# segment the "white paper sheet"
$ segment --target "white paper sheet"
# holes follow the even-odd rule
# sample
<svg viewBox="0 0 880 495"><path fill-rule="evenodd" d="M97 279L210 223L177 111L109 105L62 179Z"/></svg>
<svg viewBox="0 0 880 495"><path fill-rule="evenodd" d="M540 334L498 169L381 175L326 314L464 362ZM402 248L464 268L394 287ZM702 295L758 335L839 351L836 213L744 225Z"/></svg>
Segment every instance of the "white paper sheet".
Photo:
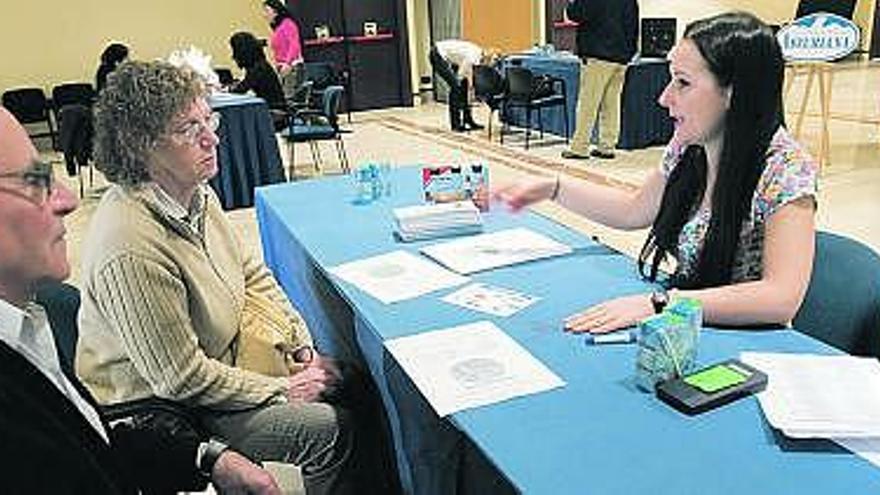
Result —
<svg viewBox="0 0 880 495"><path fill-rule="evenodd" d="M572 253L572 248L541 234L525 228L516 228L449 241L424 247L421 251L450 269L462 274L468 274L484 270L550 257Z"/></svg>
<svg viewBox="0 0 880 495"><path fill-rule="evenodd" d="M874 465L880 468L880 438L860 438L856 439L848 438L835 438L834 441L855 454L865 459Z"/></svg>
<svg viewBox="0 0 880 495"><path fill-rule="evenodd" d="M440 417L466 409L495 403L517 397L562 387L565 383L555 374L491 322L482 321L475 323L398 338L385 342L386 347L396 359Z"/></svg>
<svg viewBox="0 0 880 495"><path fill-rule="evenodd" d="M509 289L480 283L475 283L464 287L442 298L443 301L452 304L501 317L508 317L537 301L539 298Z"/></svg>
<svg viewBox="0 0 880 495"><path fill-rule="evenodd" d="M766 373L768 377L768 387L757 396L763 411L771 424L793 438L851 438L880 437L880 364L874 359L849 356L827 356L803 354L791 354L746 352L741 355L743 361Z"/></svg>
<svg viewBox="0 0 880 495"><path fill-rule="evenodd" d="M397 302L416 297L438 290L464 284L468 279L418 256L401 250L342 264L330 269L331 273L356 286L386 304Z"/></svg>

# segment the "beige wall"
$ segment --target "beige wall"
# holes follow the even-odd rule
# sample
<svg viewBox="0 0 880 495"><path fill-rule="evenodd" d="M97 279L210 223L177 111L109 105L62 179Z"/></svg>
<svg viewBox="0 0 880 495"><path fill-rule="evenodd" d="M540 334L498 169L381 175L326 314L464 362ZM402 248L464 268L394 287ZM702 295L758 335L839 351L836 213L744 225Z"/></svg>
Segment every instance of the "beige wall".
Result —
<svg viewBox="0 0 880 495"><path fill-rule="evenodd" d="M535 15L533 4L534 0L462 0L462 37L486 48L496 48L504 52L520 51L533 45L537 37L533 32Z"/></svg>
<svg viewBox="0 0 880 495"><path fill-rule="evenodd" d="M54 84L70 81L93 81L100 53L110 41L119 41L129 45L134 57L141 59L165 58L173 49L194 45L212 55L214 65L234 67L229 54L228 38L236 30L250 30L260 37L267 37L269 30L263 18L260 3L256 0L159 0L135 1L85 0L65 1L37 1L0 0L0 90L21 86L41 86L49 90Z"/></svg>
<svg viewBox="0 0 880 495"><path fill-rule="evenodd" d="M678 0L639 0L641 17L665 17L674 16L679 19L679 35L683 30L685 25L690 21L710 15L730 10L742 10L754 13L766 22L780 24L792 20L797 10L798 0L690 0L686 1ZM861 29L863 46L867 47L867 40L869 40L873 21L874 5L875 0L857 0L854 20Z"/></svg>
<svg viewBox="0 0 880 495"><path fill-rule="evenodd" d="M428 0L407 0L407 12L410 29L410 59L412 87L413 94L418 94L420 90L420 76L432 74L428 55L430 48L430 25Z"/></svg>

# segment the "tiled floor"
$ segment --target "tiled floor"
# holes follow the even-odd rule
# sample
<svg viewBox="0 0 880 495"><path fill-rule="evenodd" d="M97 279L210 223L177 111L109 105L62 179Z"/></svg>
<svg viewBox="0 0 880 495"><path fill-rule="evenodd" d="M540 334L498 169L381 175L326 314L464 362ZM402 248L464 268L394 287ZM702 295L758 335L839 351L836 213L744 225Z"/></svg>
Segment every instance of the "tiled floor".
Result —
<svg viewBox="0 0 880 495"><path fill-rule="evenodd" d="M568 162L558 157L564 146L563 141L552 136L524 151L520 135L509 135L502 147L497 141L497 126L491 143L485 131L460 134L446 132L446 107L436 104L428 104L414 107L353 114L353 123L346 125L354 131L345 137L351 164L375 161L396 165L429 164L481 161L490 164L492 182L496 184L519 179L529 175L554 173L566 164L570 173L585 180L609 182L619 187L631 187L639 183L646 173L658 164L662 148L620 152L614 160L602 161ZM822 171L817 219L820 228L857 238L880 252L880 210L877 205L880 197L880 65L861 64L835 74L831 111L834 116L829 127L831 142L831 160ZM571 214L553 205L540 205L536 209L629 253L636 253L644 238L644 232L621 232L608 229ZM80 209L68 218L68 242L74 267L73 282L78 282L80 244L87 223L105 183L97 173L96 182L82 202ZM259 252L259 241L253 208L230 212L230 217L253 248ZM819 122L815 93L809 102L801 140L814 150L818 150ZM308 148L301 145L295 150L298 173L308 175L312 169ZM797 108L804 90L803 77L794 82L786 102L789 111ZM323 154L328 174L337 172L335 155L330 144L324 144ZM477 120L484 122L487 115L482 108L477 111ZM794 127L795 115L788 115L790 127ZM287 148L282 144L282 155L287 161Z"/></svg>

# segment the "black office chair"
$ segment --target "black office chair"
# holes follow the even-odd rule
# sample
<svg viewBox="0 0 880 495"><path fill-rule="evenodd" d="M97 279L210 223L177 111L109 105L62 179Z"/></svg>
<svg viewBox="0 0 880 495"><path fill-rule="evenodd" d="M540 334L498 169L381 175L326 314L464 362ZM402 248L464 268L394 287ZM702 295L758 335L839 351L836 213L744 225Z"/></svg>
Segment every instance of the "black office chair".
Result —
<svg viewBox="0 0 880 495"><path fill-rule="evenodd" d="M563 79L547 76L538 79L530 69L522 67L507 67L506 76L508 92L504 105L503 116L511 107L523 107L526 113L525 140L525 148L528 149L531 129L531 118L533 110L537 109L540 135L543 140L543 125L541 117L541 109L561 105L564 113L565 137L566 143L568 143L569 131L568 114L565 83ZM502 144L506 126L509 119L505 118L501 136Z"/></svg>
<svg viewBox="0 0 880 495"><path fill-rule="evenodd" d="M67 83L54 86L52 90L52 100L53 108L57 111L67 105L76 104L82 105L88 107L92 106L97 96L95 89L90 83Z"/></svg>
<svg viewBox="0 0 880 495"><path fill-rule="evenodd" d="M492 138L492 118L494 113L501 110L507 98L507 84L500 72L494 67L482 64L473 66L474 90L476 99L486 104L490 109L490 113L488 119L488 135L490 142Z"/></svg>
<svg viewBox="0 0 880 495"><path fill-rule="evenodd" d="M311 82L311 96L310 100L313 108L319 110L323 108L323 100L326 89L331 86L342 86L347 100L346 103L347 118L349 123L351 122L351 106L348 75L346 71L338 71L332 63L328 62L305 62L303 66L304 75L302 80Z"/></svg>
<svg viewBox="0 0 880 495"><path fill-rule="evenodd" d="M45 123L47 131L28 133L33 138L50 137L53 150L57 149L56 133L50 113L52 107L43 90L39 88L19 88L6 91L2 94L2 104L21 124L34 124Z"/></svg>
<svg viewBox="0 0 880 495"><path fill-rule="evenodd" d="M842 236L826 232L818 232L816 238L816 249L812 274L807 294L793 322L795 329L853 355L880 357L880 256L870 248L859 242Z"/></svg>
<svg viewBox="0 0 880 495"><path fill-rule="evenodd" d="M346 173L350 172L349 164L338 121L338 113L340 104L344 91L343 86L335 85L325 88L323 98L323 107L319 112L311 109L296 112L290 119L289 127L281 132L281 136L289 143L289 178L292 180L296 178L294 153L295 143L305 142L309 144L316 171L321 172L321 156L318 141L329 140L334 141L336 148L341 170Z"/></svg>

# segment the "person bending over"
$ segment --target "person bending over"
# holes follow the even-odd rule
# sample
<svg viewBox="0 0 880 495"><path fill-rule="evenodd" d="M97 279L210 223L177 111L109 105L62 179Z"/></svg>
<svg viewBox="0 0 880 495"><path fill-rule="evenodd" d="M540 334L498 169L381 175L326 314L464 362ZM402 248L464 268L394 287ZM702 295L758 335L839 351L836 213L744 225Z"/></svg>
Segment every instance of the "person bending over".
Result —
<svg viewBox="0 0 880 495"><path fill-rule="evenodd" d="M428 57L435 72L449 87L448 104L451 129L456 132L462 132L466 130L478 130L484 127L475 122L472 115L470 105L470 82L472 78L472 69L473 65L479 64L483 58L483 50L473 43L462 40L444 40L436 43L431 49Z"/></svg>

